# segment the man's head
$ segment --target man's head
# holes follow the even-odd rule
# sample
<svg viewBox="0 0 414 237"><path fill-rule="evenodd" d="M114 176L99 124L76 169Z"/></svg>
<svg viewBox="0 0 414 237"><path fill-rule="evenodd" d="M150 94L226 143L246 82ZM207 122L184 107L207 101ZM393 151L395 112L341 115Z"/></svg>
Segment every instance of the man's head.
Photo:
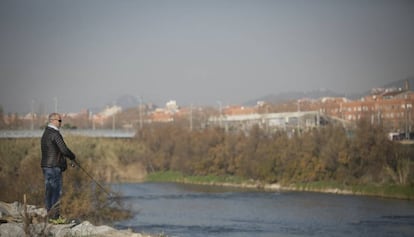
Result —
<svg viewBox="0 0 414 237"><path fill-rule="evenodd" d="M59 113L51 113L49 116L49 123L57 127L58 128L62 127L61 126L62 121L61 116Z"/></svg>

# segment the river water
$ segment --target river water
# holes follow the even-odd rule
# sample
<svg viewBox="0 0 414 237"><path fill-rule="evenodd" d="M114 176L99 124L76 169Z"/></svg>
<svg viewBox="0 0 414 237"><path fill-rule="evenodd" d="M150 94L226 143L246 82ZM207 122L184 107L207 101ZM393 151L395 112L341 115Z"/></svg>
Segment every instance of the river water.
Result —
<svg viewBox="0 0 414 237"><path fill-rule="evenodd" d="M123 201L135 214L131 219L115 223L115 227L121 229L130 228L137 232L155 234L164 234L168 236L193 237L202 236L237 237L320 236L348 236L378 237L385 236L414 237L414 202L410 201L357 196L352 196L304 192L274 192L256 191L233 188L167 183L135 183L133 184L114 184L112 188L121 194Z"/></svg>

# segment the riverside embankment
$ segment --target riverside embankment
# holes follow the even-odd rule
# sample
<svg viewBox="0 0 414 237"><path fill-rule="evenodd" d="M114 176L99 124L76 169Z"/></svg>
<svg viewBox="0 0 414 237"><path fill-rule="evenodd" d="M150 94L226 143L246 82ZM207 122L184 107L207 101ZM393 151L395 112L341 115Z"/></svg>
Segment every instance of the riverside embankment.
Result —
<svg viewBox="0 0 414 237"><path fill-rule="evenodd" d="M321 186L315 183L303 184L282 185L280 184L266 184L258 183L254 184L248 183L244 183L238 184L234 183L206 182L180 181L173 181L176 182L190 184L205 185L209 185L240 188L255 189L270 191L298 191L311 192L328 193L342 195L348 195L369 196L387 198L401 199L408 200L414 200L413 187L384 186L362 185L345 188Z"/></svg>
<svg viewBox="0 0 414 237"><path fill-rule="evenodd" d="M410 200L414 200L414 186L410 185L383 185L375 184L345 185L334 182L315 182L292 184L265 183L261 181L245 180L237 177L199 176L185 176L178 172L156 172L156 173L147 174L146 181L157 182L173 182L189 184L206 185L243 188L250 189L256 189L270 191L300 191L313 192L328 193L344 195L372 196L377 197Z"/></svg>
<svg viewBox="0 0 414 237"><path fill-rule="evenodd" d="M118 237L154 237L157 235L151 235L140 233L136 233L131 230L118 230L112 227L104 225L97 226L92 224L88 221L81 221L83 222L74 221L67 224L54 225L47 222L46 211L44 208L38 208L33 205L25 205L17 202L11 203L0 202L0 237L11 237L42 236L48 236L61 237L72 236L81 237L85 236Z"/></svg>

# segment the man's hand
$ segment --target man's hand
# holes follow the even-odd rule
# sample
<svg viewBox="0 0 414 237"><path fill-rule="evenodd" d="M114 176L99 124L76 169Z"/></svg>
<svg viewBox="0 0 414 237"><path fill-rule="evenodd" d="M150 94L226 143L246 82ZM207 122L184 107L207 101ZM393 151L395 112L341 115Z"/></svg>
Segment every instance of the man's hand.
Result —
<svg viewBox="0 0 414 237"><path fill-rule="evenodd" d="M71 161L71 166L74 167L79 166L79 164L78 160L74 159L72 160Z"/></svg>

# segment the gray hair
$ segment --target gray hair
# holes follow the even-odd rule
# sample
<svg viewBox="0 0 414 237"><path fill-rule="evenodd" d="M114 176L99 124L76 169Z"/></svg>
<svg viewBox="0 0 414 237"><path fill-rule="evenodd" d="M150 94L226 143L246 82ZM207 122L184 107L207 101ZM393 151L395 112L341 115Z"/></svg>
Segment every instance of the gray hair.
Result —
<svg viewBox="0 0 414 237"><path fill-rule="evenodd" d="M61 117L59 113L54 112L54 113L49 114L48 118L50 122L52 119L54 119L58 116L59 117Z"/></svg>

